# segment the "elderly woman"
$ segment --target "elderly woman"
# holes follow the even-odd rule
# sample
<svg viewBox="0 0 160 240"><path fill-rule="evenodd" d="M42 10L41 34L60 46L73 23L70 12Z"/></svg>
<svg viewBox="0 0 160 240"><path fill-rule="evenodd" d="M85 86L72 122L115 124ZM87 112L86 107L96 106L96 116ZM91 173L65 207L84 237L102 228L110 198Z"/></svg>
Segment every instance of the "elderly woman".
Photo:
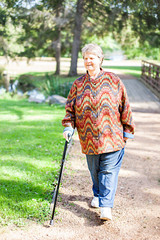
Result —
<svg viewBox="0 0 160 240"><path fill-rule="evenodd" d="M104 71L101 67L103 60L103 53L101 48L95 44L88 44L82 49L82 53L86 70L86 74L74 81L68 96L66 106L66 114L61 124L65 127L63 135L67 141L68 139L68 133L73 135L75 127L77 129L82 150L86 157L93 184L93 198L91 204L92 207L100 207L101 211L100 219L105 220L111 220L112 218L111 209L113 206L118 180L118 176L124 154L124 148L128 138L133 138L134 130L134 124L132 118L132 114L125 87L119 77L112 73Z"/></svg>

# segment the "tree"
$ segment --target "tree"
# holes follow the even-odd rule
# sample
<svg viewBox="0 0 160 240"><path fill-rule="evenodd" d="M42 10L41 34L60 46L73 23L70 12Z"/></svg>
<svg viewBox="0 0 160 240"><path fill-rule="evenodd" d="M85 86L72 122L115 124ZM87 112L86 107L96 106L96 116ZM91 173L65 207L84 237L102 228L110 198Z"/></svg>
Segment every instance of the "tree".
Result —
<svg viewBox="0 0 160 240"><path fill-rule="evenodd" d="M160 45L160 23L159 18L160 4L158 0L142 0L144 1L137 0L133 1L121 0L123 1L116 0L112 0L108 1L104 0L101 1L97 0L92 1L88 0L84 2L82 1L77 1L77 7L78 7L78 3L82 2L83 6L82 11L78 8L75 17L75 28L72 49L71 67L70 68L69 75L77 75L77 69L78 51L80 44L80 35L78 35L78 29L82 36L81 37L83 43L88 42L88 39L94 34L102 37L112 33L113 37L120 43L125 51L130 49L131 42L136 39L141 50L143 51L143 46L145 47L149 45L156 48ZM83 24L83 29L82 26L82 14L84 19Z"/></svg>
<svg viewBox="0 0 160 240"><path fill-rule="evenodd" d="M109 13L106 13L106 9L104 4L107 4L106 1L92 0L82 1L84 0L77 0L77 6L76 8L75 19L74 34L72 46L71 61L70 69L69 74L70 76L77 75L77 69L78 53L80 48L81 42L81 36L83 32L88 36L94 32L94 34L99 34L103 35L104 18ZM82 22L85 27L87 26L88 33L87 34L86 33L86 29L82 28ZM83 14L85 19L83 22ZM92 27L93 31L89 31ZM98 26L97 22L101 23Z"/></svg>
<svg viewBox="0 0 160 240"><path fill-rule="evenodd" d="M60 74L60 66L61 48L61 36L62 26L63 28L65 24L63 23L65 22L64 20L65 0L57 0L53 1L47 0L42 1L46 4L47 8L53 9L52 10L53 15L55 15L55 21L56 23L54 33L54 37L56 37L56 39L53 39L52 44L52 46L55 46L55 51L56 65L56 69L55 74L58 75Z"/></svg>
<svg viewBox="0 0 160 240"><path fill-rule="evenodd" d="M14 9L13 11L10 7L9 9L6 1L1 1L0 6L0 55L4 55L5 56L8 58L8 55L13 56L13 51L10 47L11 37L11 29L13 26L12 16L14 13Z"/></svg>
<svg viewBox="0 0 160 240"><path fill-rule="evenodd" d="M74 37L72 47L71 64L69 74L71 76L77 75L77 64L78 54L80 47L80 40L82 28L82 17L84 6L84 0L77 0L77 5L75 19L74 33Z"/></svg>
<svg viewBox="0 0 160 240"><path fill-rule="evenodd" d="M19 52L19 56L25 56L29 58L29 59L38 56L45 56L43 55L51 56L55 56L56 60L56 74L60 74L60 67L61 45L61 40L62 30L65 26L67 21L64 12L65 0L53 0L55 1L47 0L43 0L38 2L37 4L35 0L27 1L20 1L9 1L7 6L11 7L15 10L16 8L16 13L15 17L19 22L22 27L22 32L19 36L18 40L17 40L20 45L23 45L23 51Z"/></svg>
<svg viewBox="0 0 160 240"><path fill-rule="evenodd" d="M160 9L160 5L159 1L155 0L131 1L128 5L128 1L122 1L120 4L118 0L114 2L118 7L120 13L118 22L121 27L120 31L118 31L118 24L113 34L114 38L119 42L124 50L127 54L129 56L133 58L138 56L151 57L157 59L160 52L159 50L160 40L160 17L159 13Z"/></svg>
<svg viewBox="0 0 160 240"><path fill-rule="evenodd" d="M13 31L8 30L9 22L11 26L16 27L16 32L19 28L19 38L17 42L21 48L19 52L16 49L18 56L26 56L30 58L37 56L55 56L56 60L56 74L60 74L60 56L71 56L71 64L69 74L72 75L77 75L77 66L78 54L80 47L86 43L90 42L94 34L97 38L101 38L110 34L120 43L125 51L128 51L132 42L136 43L139 48L143 50L143 47L150 46L158 49L160 43L159 16L160 4L158 0L134 0L129 1L125 0L120 1L118 0L100 0L69 0L29 0L9 0L11 1L2 0L0 4L0 31L1 35L0 40L0 54L14 56L13 48L10 47L10 43L13 42ZM18 39L16 35L14 39Z"/></svg>

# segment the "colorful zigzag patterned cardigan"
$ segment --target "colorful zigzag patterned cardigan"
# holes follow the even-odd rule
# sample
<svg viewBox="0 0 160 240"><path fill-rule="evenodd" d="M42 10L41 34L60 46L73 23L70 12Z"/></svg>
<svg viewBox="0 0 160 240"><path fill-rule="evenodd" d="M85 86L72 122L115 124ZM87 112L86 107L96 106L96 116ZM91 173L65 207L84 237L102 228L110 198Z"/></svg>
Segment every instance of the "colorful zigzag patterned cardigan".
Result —
<svg viewBox="0 0 160 240"><path fill-rule="evenodd" d="M69 93L66 104L66 114L61 124L65 127L77 128L83 154L101 154L103 153L117 151L121 149L125 146L124 136L131 138L133 138L134 130L134 124L132 118L132 114L127 95L126 90L121 80L115 74L102 70L96 79L91 79L88 73L87 73L76 80L74 82Z"/></svg>

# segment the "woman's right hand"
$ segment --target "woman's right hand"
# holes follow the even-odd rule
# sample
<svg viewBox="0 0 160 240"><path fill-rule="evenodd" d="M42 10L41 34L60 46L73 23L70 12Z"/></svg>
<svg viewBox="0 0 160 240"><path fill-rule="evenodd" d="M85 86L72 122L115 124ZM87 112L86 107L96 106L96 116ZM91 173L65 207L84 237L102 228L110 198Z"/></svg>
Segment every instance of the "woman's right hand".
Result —
<svg viewBox="0 0 160 240"><path fill-rule="evenodd" d="M63 135L67 142L69 142L71 138L72 134L70 131L67 131L63 132Z"/></svg>

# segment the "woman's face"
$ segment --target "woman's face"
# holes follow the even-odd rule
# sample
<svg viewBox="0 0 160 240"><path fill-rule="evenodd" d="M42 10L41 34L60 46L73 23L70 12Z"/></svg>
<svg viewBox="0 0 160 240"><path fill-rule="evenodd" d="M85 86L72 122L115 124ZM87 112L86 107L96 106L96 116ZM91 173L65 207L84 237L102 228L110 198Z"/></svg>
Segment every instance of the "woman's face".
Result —
<svg viewBox="0 0 160 240"><path fill-rule="evenodd" d="M96 72L98 73L100 69L101 61L101 59L99 57L92 53L88 52L86 52L84 56L84 65L87 71L88 70L90 72Z"/></svg>

